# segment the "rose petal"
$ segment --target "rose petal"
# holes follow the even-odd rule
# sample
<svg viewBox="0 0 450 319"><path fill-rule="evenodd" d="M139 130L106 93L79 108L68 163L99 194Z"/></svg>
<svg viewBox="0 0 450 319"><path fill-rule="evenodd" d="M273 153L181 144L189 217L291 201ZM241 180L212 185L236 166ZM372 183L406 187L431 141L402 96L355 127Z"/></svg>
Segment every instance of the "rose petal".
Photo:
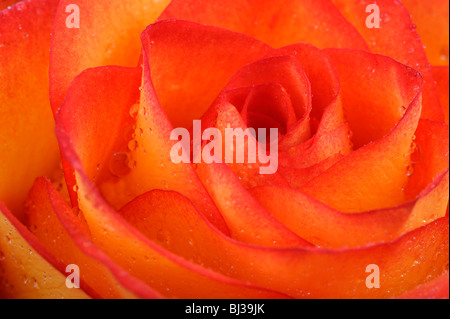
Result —
<svg viewBox="0 0 450 319"><path fill-rule="evenodd" d="M141 80L141 74L140 69L114 67L105 67L100 69L94 69L84 72L74 80L62 110L56 117L57 126L64 130L69 136L83 162L84 168L91 179L100 185L110 178L118 178L114 175L120 169L115 160L117 154L129 150L127 145L131 138L133 120L128 111L139 101L139 87ZM76 185L73 169L68 163L64 163L64 172L73 204L77 205ZM104 195L108 196L111 192L105 190Z"/></svg>
<svg viewBox="0 0 450 319"><path fill-rule="evenodd" d="M412 21L417 25L418 33L424 45L429 61L434 65L448 65L449 61L449 2L446 0L424 1L418 0L402 0L402 4L406 7L412 16Z"/></svg>
<svg viewBox="0 0 450 319"><path fill-rule="evenodd" d="M293 168L284 166L280 166L278 170L279 174L283 177L292 188L298 189L305 185L309 182L323 173L335 164L345 156L343 155L337 154L309 167L303 168Z"/></svg>
<svg viewBox="0 0 450 319"><path fill-rule="evenodd" d="M73 113L77 108L92 107L92 111L84 113L83 121L87 124L85 132L92 128L95 118L88 118L89 114L103 118L102 113L114 100L113 108L120 110L119 106L135 93L125 88L132 85L129 80L134 78L135 72L131 69L115 67L106 67L87 71L78 76L68 93L67 103L62 107L57 118L57 134L62 153L77 173L79 205L89 227L94 243L114 260L119 266L149 285L165 297L194 298L246 298L257 296L264 298L283 297L278 294L256 288L217 274L190 263L164 250L156 244L144 238L124 221L117 214L104 200L84 170L77 152L86 155L85 145L78 145L77 132L71 124ZM202 195L201 183L190 165L174 165L168 157L165 163L175 169L179 179L169 171L161 169L160 164L155 167L154 174L160 174L175 186L184 191L194 199L199 199L199 207L205 209L205 216L227 231L225 223L218 223L221 217L219 213L208 209L203 203L211 201L211 207L214 207L208 194ZM150 95L155 93L144 89L143 98L141 102L141 118L137 124L138 130L143 124L147 125L150 117L155 120L155 125L150 125L155 130L153 135L148 129L147 146L139 140L139 145L145 145L149 151L157 153L157 161L164 149L168 149L168 140L160 137L170 125L161 110L154 105L156 99ZM100 94L90 96L86 95L92 82L96 84L95 88ZM136 175L132 185L136 185L136 180L142 181L144 176L150 176L151 170L146 170L145 174ZM137 159L138 165L152 164L152 157L148 154L142 162ZM144 73L145 87L151 89L145 76L148 70ZM118 84L122 84L121 89L110 89ZM193 184L186 183L190 176ZM111 99L117 94L118 99ZM149 110L145 117L144 110ZM148 182L154 182L149 177ZM75 150L73 143L78 146ZM155 179L161 183L160 178ZM104 127L100 122L99 127Z"/></svg>
<svg viewBox="0 0 450 319"><path fill-rule="evenodd" d="M399 299L449 299L449 273L448 271L443 275L435 279L428 283L422 285L412 291L405 294L399 297Z"/></svg>
<svg viewBox="0 0 450 319"><path fill-rule="evenodd" d="M193 119L199 119L211 104L236 71L243 66L260 58L269 52L270 47L248 36L217 28L199 25L193 22L177 21L163 21L152 25L143 32L142 37L143 46L148 58L151 79L160 103L174 127L182 127L191 128Z"/></svg>
<svg viewBox="0 0 450 319"><path fill-rule="evenodd" d="M433 67L433 74L435 79L437 83L437 87L444 112L445 116L445 122L449 125L449 67L440 66L442 67L436 66L438 67Z"/></svg>
<svg viewBox="0 0 450 319"><path fill-rule="evenodd" d="M416 31L416 27L411 20L410 14L400 1L394 0L381 0L376 2L380 9L382 21L381 28L367 28L366 21L370 13L366 13L366 8L369 2L361 0L356 1L334 0L333 1L342 13L357 29L364 38L373 52L391 57L398 61L415 69L421 73L424 79L423 98L423 108L421 118L439 121L443 121L443 116L432 72L431 66L428 60L420 38Z"/></svg>
<svg viewBox="0 0 450 319"><path fill-rule="evenodd" d="M264 246L281 247L307 247L312 245L295 235L282 224L273 218L250 194L243 186L230 168L224 164L216 164L200 164L197 169L200 178L210 194L225 220L230 231L231 237L242 242Z"/></svg>
<svg viewBox="0 0 450 319"><path fill-rule="evenodd" d="M411 157L411 165L409 171L410 178L405 189L406 198L414 199L431 183L444 172L448 170L449 166L449 129L448 125L438 122L434 122L426 120L421 120L415 134L415 139L414 144L415 150Z"/></svg>
<svg viewBox="0 0 450 319"><path fill-rule="evenodd" d="M0 296L3 298L51 298L84 299L91 298L86 293L90 291L82 282L80 285L82 289L67 289L65 283L67 274L64 273L65 269L39 242L10 212L4 205L0 202L0 250Z"/></svg>
<svg viewBox="0 0 450 319"><path fill-rule="evenodd" d="M222 163L226 163L233 171L243 185L247 188L265 185L275 184L276 185L287 185L286 181L276 172L272 174L261 174L261 168L274 164L270 162L264 164L260 162L258 155L256 159L256 163L249 163L249 159L244 155L244 163L239 163L225 158L226 154L225 147L231 149L231 145L225 145L225 138L223 140ZM206 115L206 117L202 119L202 123L210 123L210 116L214 119L212 123L214 128L218 129L221 133L222 137L226 137L226 129L229 128L247 130L246 124L235 106L231 104L221 96L211 108ZM250 134L249 138L244 138L243 149L245 150L249 150L249 139L258 149L258 145L255 137ZM232 152L233 159L236 159L238 150L236 138L234 140Z"/></svg>
<svg viewBox="0 0 450 319"><path fill-rule="evenodd" d="M286 298L283 294L270 291L246 284L247 280L241 282L219 274L188 261L177 255L173 254L166 250L157 243L142 236L136 229L132 227L105 203L96 190L89 182L85 175L77 175L80 182L80 194L83 198L80 203L80 207L85 217L90 229L94 243L110 256L114 261L125 269L132 275L142 280L165 297L170 298L218 299L223 298L263 298Z"/></svg>
<svg viewBox="0 0 450 319"><path fill-rule="evenodd" d="M0 10L3 10L13 5L18 2L20 2L20 0L1 0L0 3Z"/></svg>
<svg viewBox="0 0 450 319"><path fill-rule="evenodd" d="M438 178L436 182L428 187L426 191L416 200L398 207L384 210L367 212L359 214L345 214L326 206L315 199L301 192L286 187L270 186L259 187L250 190L251 194L278 220L301 237L318 246L327 248L360 247L377 243L389 242L425 224L445 216L448 200L448 172Z"/></svg>
<svg viewBox="0 0 450 319"><path fill-rule="evenodd" d="M160 112L154 124L148 123L151 112L156 113L155 108L149 108L147 116L142 115L148 104L145 98L139 106L139 70L119 67L103 67L84 71L71 85L65 103L57 117L57 130L64 131L64 139L59 139L61 143L66 143L65 138L70 138L88 176L95 182L109 202L117 209L135 197L149 190L168 187L183 192L195 201L199 208L225 232L227 230L222 218L204 189L190 164L180 165L172 163L170 156L171 145L168 119ZM135 108L139 115L137 124L129 113ZM133 137L133 121L137 125ZM130 149L131 142L135 146ZM78 132L85 132L81 136ZM152 103L157 100L153 98Z"/></svg>
<svg viewBox="0 0 450 319"><path fill-rule="evenodd" d="M60 0L52 34L50 61L50 91L51 103L54 114L59 109L64 101L67 89L74 78L85 69L95 67L109 65L116 65L136 67L141 50L139 35L146 26L154 22L169 2L168 0L135 0L131 1L109 0L92 1L88 0ZM66 27L66 21L71 13L66 13L66 8L72 4L78 5L80 13L80 28L70 28Z"/></svg>
<svg viewBox="0 0 450 319"><path fill-rule="evenodd" d="M296 169L297 168L307 168L338 154L343 155L347 155L351 153L353 144L350 139L351 132L348 124L345 124L333 131L316 135L313 139L311 146L306 149L301 149L299 150L294 148L289 151L289 157L282 157L286 155L285 153L280 154L279 165L283 167Z"/></svg>
<svg viewBox="0 0 450 319"><path fill-rule="evenodd" d="M252 0L242 1L226 0L220 1L198 0L174 0L166 9L159 19L182 19L215 26L246 34L256 38L276 48L300 42L310 43L320 48L336 47L341 48L367 49L367 45L355 29L342 16L333 4L327 0L308 0L300 1L292 0L284 1L282 6L275 2L267 0Z"/></svg>
<svg viewBox="0 0 450 319"><path fill-rule="evenodd" d="M344 123L342 113L337 110L331 114L327 115L326 109L332 104L339 104L335 103L340 90L340 83L337 71L328 55L312 45L304 43L300 43L272 51L268 56L292 55L297 58L301 65L301 67L310 83L312 98L312 105L311 116L316 118L316 120L321 122L321 129L326 130L332 130L340 126Z"/></svg>
<svg viewBox="0 0 450 319"><path fill-rule="evenodd" d="M27 212L28 226L41 243L64 265L75 264L79 267L81 279L85 282L102 298L123 298L127 299L140 297L145 298L159 298L159 295L137 279L132 277L117 265L97 247L90 241L88 228L80 221L72 210L64 201L56 190L47 179L41 178L36 181L30 193L27 204L29 208Z"/></svg>
<svg viewBox="0 0 450 319"><path fill-rule="evenodd" d="M0 78L0 199L8 205L16 216L22 219L23 207L23 202L36 177L44 175L50 176L53 171L57 167L59 159L58 149L54 133L54 123L48 100L48 49L50 41L50 33L57 4L57 0L39 0L35 1L24 1L10 8L0 12Z"/></svg>
<svg viewBox="0 0 450 319"><path fill-rule="evenodd" d="M342 88L342 99L345 111L354 135L354 141L356 146L373 141L350 154L327 171L302 188L306 193L332 207L344 212L359 212L396 206L405 202L404 188L408 179L407 169L410 162L411 147L413 136L418 124L421 109L420 98L422 80L419 73L388 58L359 51L340 49L341 50L326 50L339 70ZM350 58L354 67L350 70L344 67ZM395 121L401 117L404 111L402 107L408 106L402 119L395 126ZM358 87L357 93L353 87ZM390 93L386 95L383 90Z"/></svg>
<svg viewBox="0 0 450 319"><path fill-rule="evenodd" d="M167 230L161 238L166 248L186 258L229 276L300 298L386 298L398 296L442 274L448 264L448 218L441 219L425 227L416 230L393 242L361 249L345 250L328 250L312 248L295 249L258 247L237 242L214 229L195 209L187 199L176 193L155 191L141 196L127 206L121 213L144 234L155 241L161 229ZM366 279L369 275L365 269L372 264L380 266L381 289L367 289Z"/></svg>

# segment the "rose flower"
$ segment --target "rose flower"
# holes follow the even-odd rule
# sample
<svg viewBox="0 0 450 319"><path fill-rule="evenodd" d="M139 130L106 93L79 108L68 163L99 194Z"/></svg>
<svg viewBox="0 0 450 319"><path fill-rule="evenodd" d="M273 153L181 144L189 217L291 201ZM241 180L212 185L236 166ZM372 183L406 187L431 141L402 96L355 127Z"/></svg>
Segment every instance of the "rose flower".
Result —
<svg viewBox="0 0 450 319"><path fill-rule="evenodd" d="M0 1L0 287L2 298L449 298L449 245L448 8L448 1L377 0L375 7L370 0L286 0L283 5L267 0L59 0ZM256 144L261 151L277 150L270 164L260 156L250 162L250 152L239 162L238 139L226 142L227 129L245 132L252 127L255 132L242 139L245 148ZM177 127L189 137L183 142L172 134ZM263 130L277 129L263 144ZM187 154L181 162L172 160L179 152ZM261 173L273 164L271 173Z"/></svg>

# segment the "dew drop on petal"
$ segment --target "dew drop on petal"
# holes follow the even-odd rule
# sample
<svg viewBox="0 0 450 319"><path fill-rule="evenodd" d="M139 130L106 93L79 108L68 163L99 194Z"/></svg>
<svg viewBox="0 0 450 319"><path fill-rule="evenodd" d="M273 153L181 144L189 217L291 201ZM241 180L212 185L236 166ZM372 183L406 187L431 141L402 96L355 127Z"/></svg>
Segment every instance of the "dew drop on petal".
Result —
<svg viewBox="0 0 450 319"><path fill-rule="evenodd" d="M127 154L125 153L120 152L114 154L109 164L109 168L112 175L119 177L124 176L130 173L131 170L129 166L129 159Z"/></svg>
<svg viewBox="0 0 450 319"><path fill-rule="evenodd" d="M133 140L128 143L128 147L130 151L134 151L138 149L138 142L135 140Z"/></svg>

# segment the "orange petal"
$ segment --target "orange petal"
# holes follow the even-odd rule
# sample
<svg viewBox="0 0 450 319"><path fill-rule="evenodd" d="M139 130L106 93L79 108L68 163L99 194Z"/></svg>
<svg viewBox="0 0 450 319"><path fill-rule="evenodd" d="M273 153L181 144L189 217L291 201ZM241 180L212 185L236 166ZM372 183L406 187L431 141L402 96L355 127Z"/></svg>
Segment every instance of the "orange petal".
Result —
<svg viewBox="0 0 450 319"><path fill-rule="evenodd" d="M434 65L449 65L449 2L446 0L425 1L421 0L402 0L402 4L406 7L412 16L412 21L417 25L418 33L424 45L429 61Z"/></svg>
<svg viewBox="0 0 450 319"><path fill-rule="evenodd" d="M292 0L284 1L282 6L271 0L257 0L243 1L225 0L221 1L197 0L174 0L167 8L159 19L182 19L219 27L249 35L277 48L301 42L310 43L320 48L336 47L343 48L367 49L367 45L355 29L344 18L329 0L308 0L300 1Z"/></svg>
<svg viewBox="0 0 450 319"><path fill-rule="evenodd" d="M293 168L284 166L280 166L278 170L279 174L283 177L290 186L295 189L298 189L305 185L309 182L323 173L335 164L345 156L337 154L309 167L301 168Z"/></svg>
<svg viewBox="0 0 450 319"><path fill-rule="evenodd" d="M405 189L406 198L414 199L431 183L449 168L449 126L443 123L421 120L415 134L415 139L414 144L415 150L411 157L411 167L410 172L411 176Z"/></svg>
<svg viewBox="0 0 450 319"><path fill-rule="evenodd" d="M299 151L294 148L289 151L290 157L282 157L287 154L280 154L279 165L288 168L306 168L314 165L336 155L347 155L351 153L352 149L352 143L350 139L351 132L348 124L345 124L333 131L316 135L313 139L311 146L305 149Z"/></svg>
<svg viewBox="0 0 450 319"><path fill-rule="evenodd" d="M262 57L268 53L272 48L248 36L217 28L199 25L193 22L177 21L162 21L147 28L142 35L142 41L148 60L151 79L160 103L174 127L180 127L191 128L193 119L200 119L203 114L210 106L235 72L245 65Z"/></svg>
<svg viewBox="0 0 450 319"><path fill-rule="evenodd" d="M62 152L70 164L76 171L79 207L88 225L94 243L114 260L121 267L153 288L165 297L196 298L245 298L256 297L265 298L284 297L282 295L254 287L218 274L193 264L164 250L154 242L147 240L125 222L105 201L84 170L83 165L77 152L81 151L83 155L89 154L83 145L77 144L77 150L73 145L79 142L76 132L71 124L76 107L92 106L91 112L86 112L84 119L87 124L85 132L88 132L95 119L99 120L103 118L102 114L112 101L120 104L134 93L127 89L129 79L134 77L132 69L110 67L89 70L78 76L68 94L67 101L78 101L78 104L68 103L62 107L57 119L57 134ZM219 213L208 209L201 203L211 201L211 207L215 207L206 191L203 196L200 182L192 167L186 165L177 166L167 159L167 166L172 165L180 179L166 170L162 170L160 164L154 169L155 174L162 174L162 178L154 179L160 183L164 183L163 178L174 183L170 187L177 187L199 201L199 207L204 209L206 217L216 223L221 217ZM145 145L139 139L139 145L144 145L149 151L156 153L156 161L167 146L167 139L162 138L170 125L161 110L154 105L156 99L152 96L153 92L144 90L144 96L141 105L141 116L137 131L144 124L148 124L150 115L155 122L150 127L155 131L146 128L149 144ZM95 82L99 95L87 96L85 91ZM154 183L148 171L135 178L132 185L146 177L148 181ZM150 154L142 162L138 160L141 165L151 164L153 159ZM123 83L122 89L111 90L115 85ZM117 91L121 92L116 100L112 99ZM148 83L149 79L144 78L147 89L151 88ZM118 108L111 115L121 109L116 105L112 104L113 109ZM223 225L222 230L227 231L225 223L217 225ZM186 183L190 176L193 184ZM149 74L147 69L144 75ZM103 126L100 121L97 125ZM89 114L94 118L89 118Z"/></svg>
<svg viewBox="0 0 450 319"><path fill-rule="evenodd" d="M226 222L230 232L231 237L242 242L264 246L279 247L307 247L311 245L294 234L283 225L276 220L257 202L243 186L230 168L224 164L216 164L200 164L197 169L198 174L220 211Z"/></svg>
<svg viewBox="0 0 450 319"><path fill-rule="evenodd" d="M313 248L294 249L258 247L237 242L214 229L210 225L183 196L172 192L153 191L140 197L123 209L122 214L144 234L153 240L162 241L165 248L183 257L232 277L300 298L386 298L398 296L442 274L448 266L448 218L441 219L427 226L414 231L393 242L364 248L348 250L328 250ZM366 285L366 267L373 264L380 266L381 289L368 289Z"/></svg>
<svg viewBox="0 0 450 319"><path fill-rule="evenodd" d="M415 69L421 73L424 79L423 104L422 118L438 121L443 121L443 115L435 84L433 77L431 66L428 60L422 43L407 9L398 0L380 0L375 2L379 6L382 21L381 28L367 28L366 21L370 13L366 13L367 1L358 1L332 0L342 13L357 29L364 38L372 51L373 52L391 57L396 60ZM429 5L435 5L433 0Z"/></svg>
<svg viewBox="0 0 450 319"><path fill-rule="evenodd" d="M343 103L354 137L355 144L360 146L375 139L380 138L353 152L302 188L306 193L336 209L345 212L359 212L390 207L402 204L405 200L403 189L406 185L413 137L419 121L421 106L421 88L422 80L419 73L390 59L359 51L341 50L327 50L338 69L341 78ZM340 64L346 64L349 58L354 66L351 71ZM401 117L404 111L402 106L407 107L406 112L402 119L395 125L395 121ZM382 92L384 88L389 91L389 95ZM358 87L359 94L355 92L354 87ZM364 84L364 89L359 87Z"/></svg>
<svg viewBox="0 0 450 319"><path fill-rule="evenodd" d="M312 104L311 116L321 123L321 130L332 130L342 125L343 121L342 112L337 112L339 111L337 106L342 107L336 104L336 110L332 114L327 114L326 110L330 105L335 103L340 90L340 81L336 70L330 58L321 50L309 44L304 43L300 43L272 51L268 56L291 55L297 58L311 86Z"/></svg>
<svg viewBox="0 0 450 319"><path fill-rule="evenodd" d="M327 248L360 247L372 244L392 241L406 233L446 215L448 199L448 172L438 178L434 184L430 185L422 195L416 200L398 207L383 210L367 212L359 214L346 214L333 209L303 193L286 187L270 186L259 187L250 190L252 195L278 220L301 237L318 246Z"/></svg>
<svg viewBox="0 0 450 319"><path fill-rule="evenodd" d="M449 273L448 271L440 277L437 278L428 283L422 285L412 291L405 294L399 297L399 299L449 299Z"/></svg>
<svg viewBox="0 0 450 319"><path fill-rule="evenodd" d="M65 267L56 260L38 241L8 210L0 201L0 296L3 298L13 298L18 299L25 298L34 299L49 298L84 299L91 298L81 289L68 289L65 284L66 280ZM82 289L84 285L80 285Z"/></svg>
<svg viewBox="0 0 450 319"><path fill-rule="evenodd" d="M121 207L135 197L150 190L169 187L174 190L178 190L193 199L198 207L225 232L227 232L225 224L206 191L201 184L191 164L173 164L170 158L171 143L170 138L171 129L167 119L158 106L148 107L148 114L144 116L144 112L150 104L145 99L139 104L140 69L117 67L103 67L87 70L75 79L68 92L65 103L56 117L57 130L61 132L60 145L72 141L77 155L62 153L66 158L78 156L83 164L83 169L92 181L96 183L107 200L117 209ZM65 176L71 176L70 168L80 169L72 165L66 169ZM155 119L155 123L149 123L150 119ZM150 103L158 101L153 97ZM77 185L69 185L70 190Z"/></svg>
<svg viewBox="0 0 450 319"><path fill-rule="evenodd" d="M449 67L442 66L433 67L433 74L435 79L437 83L437 87L444 112L445 116L445 120L448 125L449 123Z"/></svg>
<svg viewBox="0 0 450 319"><path fill-rule="evenodd" d="M134 0L125 2L121 0L102 0L93 2L89 0L60 0L52 34L50 65L50 87L52 108L55 113L61 106L64 101L67 89L74 78L85 69L95 67L107 65L117 65L133 67L137 65L141 50L141 44L139 36L146 26L154 22L168 4L170 0ZM66 9L70 4L75 4L79 7L80 15L80 28L70 28L66 27L66 21L71 13L66 13Z"/></svg>
<svg viewBox="0 0 450 319"><path fill-rule="evenodd" d="M57 167L59 159L58 147L54 135L54 123L48 100L48 49L50 42L50 34L57 3L55 0L46 0L42 1L25 1L0 12L0 82L0 199L8 205L16 216L22 219L23 202L36 177L44 175L50 176L53 171Z"/></svg>
<svg viewBox="0 0 450 319"><path fill-rule="evenodd" d="M189 298L200 299L211 298L215 299L219 298L264 298L285 298L285 295L250 285L247 280L238 281L210 270L187 260L166 250L157 242L146 238L130 225L105 203L96 190L86 177L81 174L77 174L80 185L79 193L81 197L80 206L88 224L94 243L112 258L118 264L125 269L132 275L140 279L167 298ZM172 237L165 237L163 232L161 240L170 242ZM181 239L186 238L178 234L173 234ZM192 230L197 233L197 228Z"/></svg>
<svg viewBox="0 0 450 319"><path fill-rule="evenodd" d="M18 2L20 2L20 0L1 0L0 3L0 10L3 10L17 3Z"/></svg>
<svg viewBox="0 0 450 319"><path fill-rule="evenodd" d="M147 286L138 280L132 277L117 265L97 247L93 244L89 236L89 231L62 198L48 180L41 178L36 181L30 193L27 203L28 211L27 210L28 226L41 243L64 265L74 264L79 267L81 280L89 285L96 293L101 298L158 298L159 296Z"/></svg>

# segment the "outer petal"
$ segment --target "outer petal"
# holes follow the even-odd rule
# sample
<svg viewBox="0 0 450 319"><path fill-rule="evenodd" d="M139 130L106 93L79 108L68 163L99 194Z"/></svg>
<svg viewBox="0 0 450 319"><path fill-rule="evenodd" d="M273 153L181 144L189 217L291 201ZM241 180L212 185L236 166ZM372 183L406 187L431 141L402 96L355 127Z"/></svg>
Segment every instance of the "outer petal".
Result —
<svg viewBox="0 0 450 319"><path fill-rule="evenodd" d="M448 271L443 275L426 284L422 285L416 289L401 296L399 299L449 299L449 273Z"/></svg>
<svg viewBox="0 0 450 319"><path fill-rule="evenodd" d="M1 0L0 3L0 10L3 10L11 6L20 1L21 0Z"/></svg>
<svg viewBox="0 0 450 319"><path fill-rule="evenodd" d="M438 122L434 122L426 120L421 120L417 129L413 146L415 150L411 157L410 177L407 185L405 188L405 194L407 198L412 199L416 198L424 189L444 172L448 170L449 166L449 129L448 125Z"/></svg>
<svg viewBox="0 0 450 319"><path fill-rule="evenodd" d="M330 0L285 0L282 5L270 0L250 0L240 1L228 0L220 1L198 0L174 0L167 8L159 19L183 19L216 26L250 35L274 47L280 47L301 42L310 43L320 48L336 47L341 48L368 49L366 45L356 30L343 17Z"/></svg>
<svg viewBox="0 0 450 319"><path fill-rule="evenodd" d="M0 201L0 297L5 298L53 298L79 299L90 298L82 289L68 289L65 285L66 280L65 269L62 264L58 263L54 257L48 253L38 241L8 210ZM81 288L86 287L81 283Z"/></svg>
<svg viewBox="0 0 450 319"><path fill-rule="evenodd" d="M347 214L334 210L313 198L301 192L286 187L268 186L255 188L250 191L255 198L276 218L299 236L318 246L327 248L362 247L373 244L392 241L408 232L445 216L448 203L448 172L441 176L425 190L417 200L394 208L357 214Z"/></svg>
<svg viewBox="0 0 450 319"><path fill-rule="evenodd" d="M120 67L103 67L85 71L73 82L64 105L57 117L57 129L61 131L71 140L82 161L86 173L98 186L107 200L117 209L140 194L153 189L169 187L174 190L179 190L194 200L200 209L220 226L223 231L227 232L226 225L199 180L190 164L176 165L170 159L171 141L169 124L164 114L159 114L155 122L150 124L145 122L148 117L143 116L144 105L148 105L147 100L143 100L137 124L129 112L139 107L140 70ZM66 167L66 178L71 176L72 167ZM76 185L69 182L69 189L76 190ZM157 108L148 108L148 116ZM157 99L152 97L151 104Z"/></svg>
<svg viewBox="0 0 450 319"><path fill-rule="evenodd" d="M344 109L354 135L355 146L368 144L353 152L321 175L302 188L305 192L336 209L345 212L358 212L395 206L404 203L405 197L403 190L407 182L413 136L419 121L421 106L421 94L422 80L419 73L385 57L373 55L360 51L342 50L327 50L338 70L341 79ZM355 67L351 71L345 67L349 58ZM406 107L406 112L402 119L396 124L403 114ZM356 93L354 87L358 88Z"/></svg>
<svg viewBox="0 0 450 319"><path fill-rule="evenodd" d="M353 250L329 250L312 248L296 249L281 249L257 247L236 242L217 231L199 214L186 198L171 192L154 191L136 199L122 210L122 214L145 235L151 239L163 241L163 246L179 255L229 276L300 298L386 298L398 296L418 286L439 276L445 271L448 264L448 218L441 219L427 226L414 231L391 243ZM366 279L369 274L365 273L367 266L375 263L380 267L381 289L367 289ZM161 237L161 229L166 231Z"/></svg>
<svg viewBox="0 0 450 319"><path fill-rule="evenodd" d="M134 276L139 278L167 298L193 298L198 299L215 298L263 298L285 298L285 295L248 284L246 280L239 281L219 274L185 259L168 251L157 242L144 237L124 220L104 202L95 189L83 175L78 175L80 183L80 194L83 198L80 203L80 207L85 217L95 243L117 263ZM172 238L163 236L161 240L170 242ZM179 233L173 235L182 238ZM196 233L198 229L191 229Z"/></svg>
<svg viewBox="0 0 450 319"><path fill-rule="evenodd" d="M96 246L92 242L89 237L89 230L80 220L47 179L42 178L37 180L29 195L27 216L28 220L28 226L38 238L40 242L64 264L75 264L79 266L81 279L89 285L102 298L159 298L160 296L143 283L131 276L118 266Z"/></svg>
<svg viewBox="0 0 450 319"><path fill-rule="evenodd" d="M164 250L154 242L147 240L120 218L116 213L104 200L83 167L87 155L98 154L88 147L89 143L82 143L77 134L78 127L71 123L80 109L86 111L80 122L73 122L78 125L84 124L85 132L97 132L92 142L104 142L106 148L112 145L102 140L95 140L103 135L94 129L97 124L108 134L117 134L112 136L120 136L120 126L113 121L124 119L125 115L121 114L127 105L127 101L133 101L132 79L136 76L133 69L109 67L89 70L79 76L73 84L73 91L69 90L68 97L57 118L57 134L63 154L77 173L79 206L88 225L94 243L129 273L145 282L165 297L218 298L271 298L284 296L263 289L259 289L217 274L189 262ZM155 167L155 174L162 174L167 181L175 181L170 186L179 188L199 201L199 207L204 208L205 216L216 222L226 232L226 225L219 223L221 217L213 210L208 210L204 202L211 201L211 208L215 207L206 191L203 196L200 182L193 179L197 177L191 166L177 166L175 172L180 176L180 180L169 171L158 172ZM150 126L154 131L154 136L147 130L150 137L161 136L169 125L161 110L157 108L151 91L144 91L142 119L145 125L144 109L148 110L147 117L154 116L155 124ZM168 138L164 138L154 138L155 144L146 145L147 149L160 155L167 146ZM95 118L108 110L112 120L108 123L108 117ZM98 94L93 94L91 84L97 84ZM134 182L142 180L145 175L141 174ZM176 166L168 158L166 163ZM192 179L191 186L184 181ZM112 127L103 125L102 119ZM110 138L105 141L119 140ZM83 163L77 154L78 152L83 160ZM141 163L145 166L145 157ZM142 122L138 124L137 133L140 126ZM90 160L99 158L94 156ZM157 169L162 170L159 164Z"/></svg>
<svg viewBox="0 0 450 319"><path fill-rule="evenodd" d="M421 0L402 0L402 4L404 4L412 16L412 21L417 25L418 33L424 45L429 61L434 65L449 65L449 2L446 0L425 1Z"/></svg>
<svg viewBox="0 0 450 319"><path fill-rule="evenodd" d="M138 62L141 49L139 35L146 26L154 22L169 2L169 0L132 0L128 1L116 0L60 0L52 34L50 62L50 84L52 109L55 113L62 105L68 88L73 79L84 70L88 68L107 65L136 66ZM80 10L80 28L67 28L66 21L70 13L66 13L66 6L76 4Z"/></svg>
<svg viewBox="0 0 450 319"><path fill-rule="evenodd" d="M442 66L433 67L433 74L435 79L437 83L437 87L444 112L445 116L445 120L448 125L449 123L449 67Z"/></svg>
<svg viewBox="0 0 450 319"><path fill-rule="evenodd" d="M267 54L272 48L248 36L212 27L207 27L190 22L178 21L162 21L150 26L142 33L142 43L148 60L151 79L160 103L174 127L182 127L191 128L193 119L200 119L203 114L210 106L235 72L245 65L258 59Z"/></svg>
<svg viewBox="0 0 450 319"><path fill-rule="evenodd" d="M59 160L57 144L54 135L54 124L48 100L48 49L50 41L50 34L57 3L57 0L37 0L33 1L24 1L10 8L0 12L0 79L0 197L17 216L21 217L24 199L35 178L44 175L50 176L53 171L57 166Z"/></svg>
<svg viewBox="0 0 450 319"><path fill-rule="evenodd" d="M333 0L344 15L358 30L367 42L371 50L375 53L382 54L393 58L398 61L415 69L421 73L424 79L423 105L422 118L438 121L443 121L443 116L430 64L428 60L422 43L411 18L408 12L399 0L379 0L375 2L380 8L382 19L381 28L368 28L365 23L369 13L366 13L366 7L374 2L366 0ZM430 2L430 5L435 2Z"/></svg>

